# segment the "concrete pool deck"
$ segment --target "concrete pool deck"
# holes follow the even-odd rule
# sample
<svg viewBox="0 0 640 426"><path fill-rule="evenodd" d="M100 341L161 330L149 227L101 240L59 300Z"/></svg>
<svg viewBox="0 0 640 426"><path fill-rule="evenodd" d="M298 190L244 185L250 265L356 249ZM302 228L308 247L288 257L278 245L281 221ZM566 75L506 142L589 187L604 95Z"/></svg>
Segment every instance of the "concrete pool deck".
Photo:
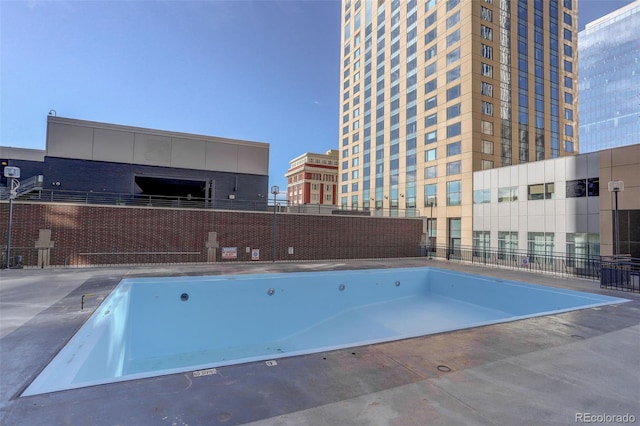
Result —
<svg viewBox="0 0 640 426"><path fill-rule="evenodd" d="M0 425L196 425L200 424L313 425L359 424L436 425L471 424L505 425L530 424L574 424L577 418L597 420L596 416L632 416L640 424L640 295L600 289L596 281L420 259L339 262L177 265L73 269L46 269L5 270L0 273ZM217 368L215 374L199 375L184 373L19 398L19 394L59 350L122 278L141 276L194 275L405 267L432 266L625 298L630 302L362 347L279 359L274 367L261 362ZM81 311L82 294L86 305Z"/></svg>

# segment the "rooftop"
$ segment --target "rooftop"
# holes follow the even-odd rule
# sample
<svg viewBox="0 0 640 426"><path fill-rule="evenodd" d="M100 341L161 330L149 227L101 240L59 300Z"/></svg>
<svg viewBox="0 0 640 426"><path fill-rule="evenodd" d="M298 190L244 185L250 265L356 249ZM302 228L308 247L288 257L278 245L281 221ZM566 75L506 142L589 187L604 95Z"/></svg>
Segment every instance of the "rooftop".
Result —
<svg viewBox="0 0 640 426"><path fill-rule="evenodd" d="M586 24L584 32L587 34L593 31L600 29L616 22L634 13L637 13L640 9L640 0L635 1L610 13L591 22Z"/></svg>
<svg viewBox="0 0 640 426"><path fill-rule="evenodd" d="M399 260L297 263L224 264L72 269L36 269L0 271L0 423L6 425L101 424L263 424L267 425L340 424L493 424L497 425L538 424L568 424L585 415L633 416L640 420L639 396L640 370L636 369L640 344L640 295L602 290L596 281L481 267L420 258ZM205 275L401 267L434 266L490 276L627 298L630 302L368 346L279 359L274 367L258 362L217 368L216 374L195 377L184 373L19 398L20 393L84 322L103 299L124 277ZM87 295L84 309L80 310L81 295Z"/></svg>

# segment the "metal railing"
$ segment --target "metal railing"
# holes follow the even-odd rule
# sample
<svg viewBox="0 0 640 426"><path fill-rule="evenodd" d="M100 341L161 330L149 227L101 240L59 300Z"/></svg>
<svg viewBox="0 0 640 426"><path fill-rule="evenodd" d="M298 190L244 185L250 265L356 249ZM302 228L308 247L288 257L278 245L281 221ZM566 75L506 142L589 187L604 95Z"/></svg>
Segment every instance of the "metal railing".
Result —
<svg viewBox="0 0 640 426"><path fill-rule="evenodd" d="M221 209L255 211L267 211L267 200L262 198L254 200L230 199L226 198L220 199L210 199L188 196L169 196L107 192L75 191L56 189L44 189L23 195L19 199L23 201L29 201L102 205L114 205L144 207L159 207L205 209Z"/></svg>
<svg viewBox="0 0 640 426"><path fill-rule="evenodd" d="M512 250L508 251L489 249L482 249L465 246L433 245L420 245L417 249L417 255L451 261L527 271L532 272L539 272L593 279L600 279L600 256L569 256L562 253L534 253L523 250Z"/></svg>
<svg viewBox="0 0 640 426"><path fill-rule="evenodd" d="M214 198L208 199L190 196L170 196L108 192L77 191L60 189L42 189L36 186L28 193L19 194L19 200L28 201L98 205L112 205L146 207L160 207L194 209L209 209L255 211L273 211L273 200L269 198L245 199ZM276 200L278 212L288 213L340 215L351 215L373 217L387 217L416 218L421 217L421 211L417 209L383 208L343 206L319 204L297 204L291 203L284 199ZM0 199L6 199L6 197L0 187Z"/></svg>
<svg viewBox="0 0 640 426"><path fill-rule="evenodd" d="M286 208L278 210L290 213L315 214L348 215L371 217L387 217L416 218L421 217L421 211L417 209L383 208L345 206L321 204L298 204L285 202Z"/></svg>
<svg viewBox="0 0 640 426"><path fill-rule="evenodd" d="M602 257L601 264L600 287L603 288L640 293L640 259L636 259L628 257Z"/></svg>

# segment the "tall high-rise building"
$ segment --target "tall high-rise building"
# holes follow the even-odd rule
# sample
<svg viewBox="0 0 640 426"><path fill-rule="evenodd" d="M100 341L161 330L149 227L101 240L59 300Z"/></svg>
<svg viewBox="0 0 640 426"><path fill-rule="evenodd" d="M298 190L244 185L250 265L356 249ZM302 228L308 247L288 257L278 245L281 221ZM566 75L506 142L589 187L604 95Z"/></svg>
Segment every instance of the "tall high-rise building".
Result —
<svg viewBox="0 0 640 426"><path fill-rule="evenodd" d="M585 29L579 33L579 89L580 93L579 116L580 152L591 152L613 147L626 146L640 143L640 0L638 0L586 25Z"/></svg>
<svg viewBox="0 0 640 426"><path fill-rule="evenodd" d="M439 244L472 245L473 171L524 163L573 154L577 149L577 0L342 0L342 13L340 180L339 203L346 208L370 209L377 214L434 216L438 220L430 223L429 232Z"/></svg>

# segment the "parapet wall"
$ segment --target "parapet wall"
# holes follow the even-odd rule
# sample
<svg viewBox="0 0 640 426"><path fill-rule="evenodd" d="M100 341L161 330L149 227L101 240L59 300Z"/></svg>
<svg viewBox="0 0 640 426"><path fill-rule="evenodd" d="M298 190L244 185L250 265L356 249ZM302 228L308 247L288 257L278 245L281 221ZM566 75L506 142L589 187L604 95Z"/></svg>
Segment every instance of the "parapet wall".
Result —
<svg viewBox="0 0 640 426"><path fill-rule="evenodd" d="M92 265L185 262L244 261L256 260L267 261L273 260L273 212L250 212L109 206L23 202L13 202L11 256L22 256L23 266ZM417 255L417 249L423 237L423 220L419 218L396 218L341 216L277 213L276 218L276 261L411 257ZM0 243L4 248L0 257L4 258L7 238L8 202L3 202L0 206Z"/></svg>

